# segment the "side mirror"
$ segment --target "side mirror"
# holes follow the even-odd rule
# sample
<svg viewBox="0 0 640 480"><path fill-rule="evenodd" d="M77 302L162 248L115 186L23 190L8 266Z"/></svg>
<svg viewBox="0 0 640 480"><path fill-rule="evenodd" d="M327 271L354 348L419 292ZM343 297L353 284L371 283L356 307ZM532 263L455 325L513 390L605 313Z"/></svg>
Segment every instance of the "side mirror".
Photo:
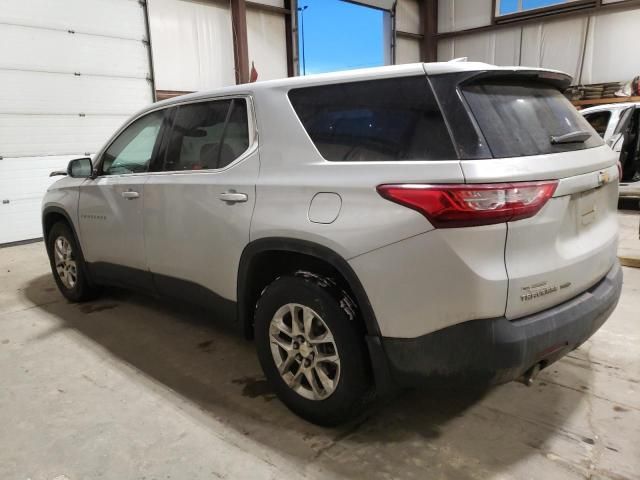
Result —
<svg viewBox="0 0 640 480"><path fill-rule="evenodd" d="M93 172L93 168L92 164L91 159L87 157L88 158L82 158L71 160L68 165L67 172L68 176L74 178L88 178L92 176Z"/></svg>

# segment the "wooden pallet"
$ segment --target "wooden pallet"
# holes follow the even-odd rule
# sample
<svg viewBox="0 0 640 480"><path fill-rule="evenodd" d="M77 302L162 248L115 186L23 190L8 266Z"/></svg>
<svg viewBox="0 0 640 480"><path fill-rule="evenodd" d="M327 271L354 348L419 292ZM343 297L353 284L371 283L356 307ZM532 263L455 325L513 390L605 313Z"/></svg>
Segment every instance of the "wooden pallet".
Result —
<svg viewBox="0 0 640 480"><path fill-rule="evenodd" d="M630 97L614 97L594 99L576 100L572 101L573 105L578 107L582 107L598 105L607 104L617 103L632 102L640 102L640 96L634 96Z"/></svg>
<svg viewBox="0 0 640 480"><path fill-rule="evenodd" d="M626 256L619 256L620 264L623 266L629 267L640 268L640 258L636 257Z"/></svg>

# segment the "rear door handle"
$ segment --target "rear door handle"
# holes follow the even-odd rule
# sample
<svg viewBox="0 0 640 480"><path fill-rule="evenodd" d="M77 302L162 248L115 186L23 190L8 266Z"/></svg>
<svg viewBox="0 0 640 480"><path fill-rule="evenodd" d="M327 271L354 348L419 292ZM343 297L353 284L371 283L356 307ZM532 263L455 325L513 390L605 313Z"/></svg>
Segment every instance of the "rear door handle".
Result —
<svg viewBox="0 0 640 480"><path fill-rule="evenodd" d="M219 195L219 200L230 203L238 203L247 202L248 198L248 195L244 193L232 192L224 192Z"/></svg>
<svg viewBox="0 0 640 480"><path fill-rule="evenodd" d="M128 191L123 191L121 194L123 198L130 200L139 198L140 194L139 193L135 191L130 190Z"/></svg>

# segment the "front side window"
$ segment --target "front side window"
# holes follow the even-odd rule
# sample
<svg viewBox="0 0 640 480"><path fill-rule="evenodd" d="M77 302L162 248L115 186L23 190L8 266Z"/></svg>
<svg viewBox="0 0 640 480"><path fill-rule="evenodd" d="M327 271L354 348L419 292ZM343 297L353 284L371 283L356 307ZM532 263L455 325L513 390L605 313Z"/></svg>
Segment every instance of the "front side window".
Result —
<svg viewBox="0 0 640 480"><path fill-rule="evenodd" d="M425 76L411 77L348 83L294 89L289 92L289 99L304 128L322 156L328 161L391 161L414 160L444 160L457 158L442 116Z"/></svg>
<svg viewBox="0 0 640 480"><path fill-rule="evenodd" d="M602 111L586 114L584 116L585 118L601 137L604 137L611 117L611 111Z"/></svg>
<svg viewBox="0 0 640 480"><path fill-rule="evenodd" d="M168 144L163 170L168 171L203 170L224 168L238 158L248 149L250 142L247 109L247 103L245 99L229 99L189 104L177 107L175 118Z"/></svg>
<svg viewBox="0 0 640 480"><path fill-rule="evenodd" d="M158 111L149 114L135 121L125 129L107 149L103 155L103 160L101 169L103 175L116 175L147 172L154 148L164 117L164 111Z"/></svg>

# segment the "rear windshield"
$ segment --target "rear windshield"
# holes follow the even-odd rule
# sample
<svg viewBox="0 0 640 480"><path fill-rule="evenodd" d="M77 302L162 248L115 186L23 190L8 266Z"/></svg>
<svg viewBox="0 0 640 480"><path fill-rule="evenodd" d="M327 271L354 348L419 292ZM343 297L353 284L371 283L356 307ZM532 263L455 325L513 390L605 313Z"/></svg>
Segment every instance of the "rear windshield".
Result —
<svg viewBox="0 0 640 480"><path fill-rule="evenodd" d="M462 91L495 158L548 154L592 148L602 145L603 141L597 133L569 102L563 94L553 87L540 83L513 83L497 81L471 84L462 87ZM585 132L580 140L566 141L558 141L557 137L576 132ZM556 142L552 141L552 137L556 137Z"/></svg>
<svg viewBox="0 0 640 480"><path fill-rule="evenodd" d="M289 92L289 99L304 128L320 153L326 160L339 162L352 161L448 160L457 158L442 115L425 76L398 78L318 86L294 89Z"/></svg>

